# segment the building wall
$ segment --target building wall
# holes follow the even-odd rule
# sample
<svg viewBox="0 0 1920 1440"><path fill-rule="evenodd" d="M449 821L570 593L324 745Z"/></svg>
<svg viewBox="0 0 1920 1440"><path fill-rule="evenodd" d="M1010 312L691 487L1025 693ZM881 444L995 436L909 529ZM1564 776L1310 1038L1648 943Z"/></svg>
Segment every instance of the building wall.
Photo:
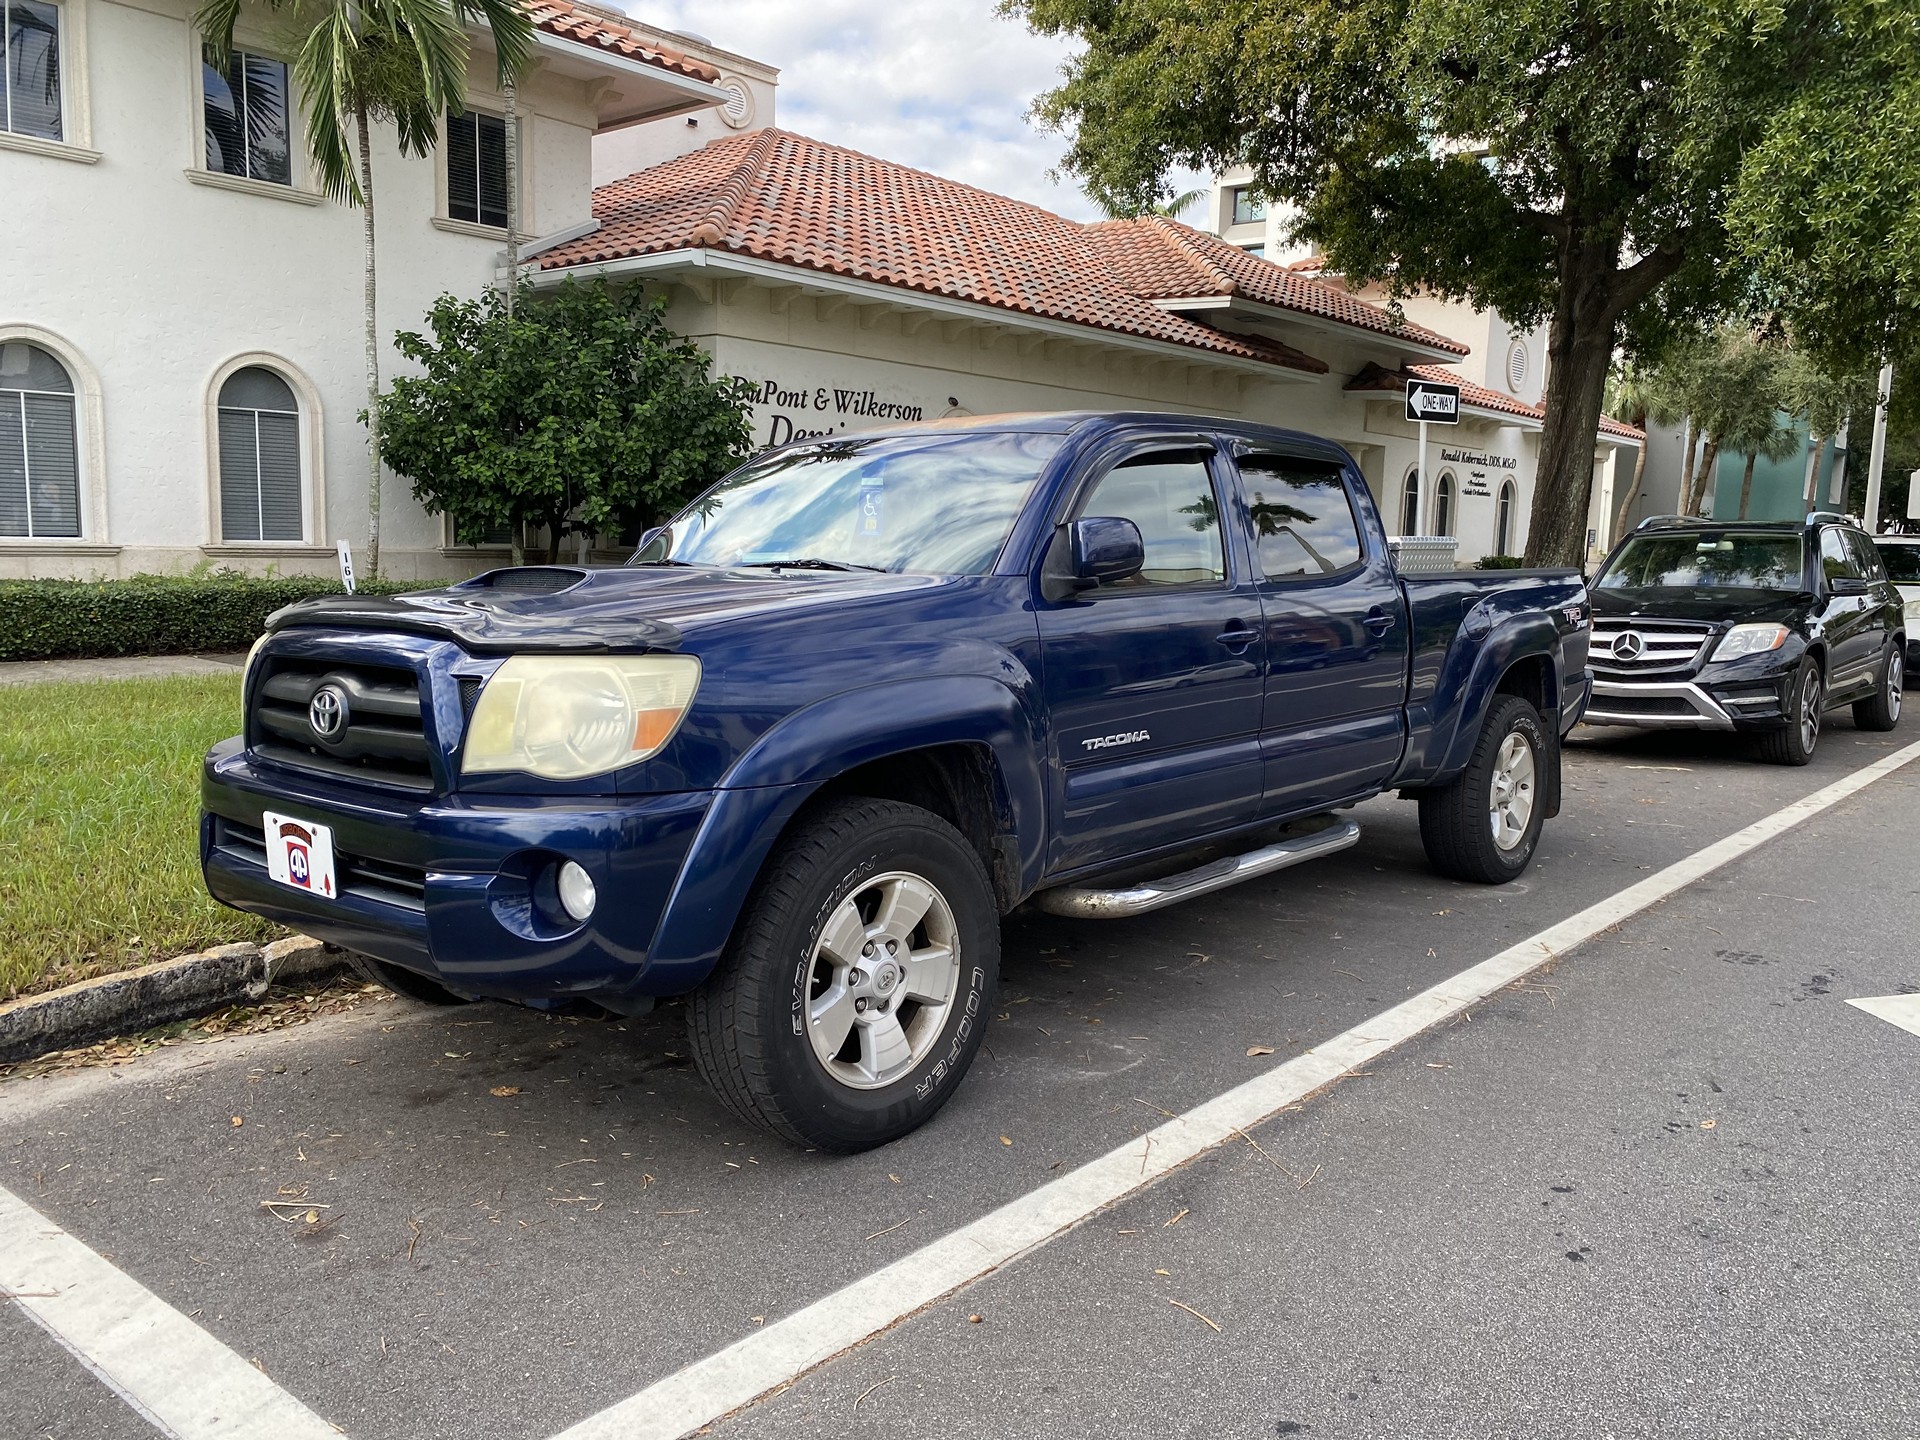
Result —
<svg viewBox="0 0 1920 1440"><path fill-rule="evenodd" d="M626 24L715 67L720 73L719 86L734 92L736 99L723 108L605 131L595 136L592 155L592 184L596 187L660 164L738 131L776 125L777 69L711 45L699 37L652 29L627 17Z"/></svg>
<svg viewBox="0 0 1920 1440"><path fill-rule="evenodd" d="M364 551L367 529L362 302L361 212L318 196L304 177L304 142L296 139L296 186L222 185L204 176L199 47L184 0L63 0L72 144L52 153L0 144L0 188L9 222L0 231L0 340L28 338L60 355L89 399L81 408L83 541L0 539L0 576L117 574L188 569L203 562L287 571L331 570L338 537ZM310 496L305 540L298 545L234 546L219 544L209 388L243 356L277 369L301 394ZM444 291L474 294L495 275L504 234L447 220L440 158L400 158L386 131L376 144L375 189L379 220L379 331L419 327L429 304ZM524 229L553 231L588 217L593 117L584 83L536 75L519 90L526 144ZM386 477L382 568L400 577L458 571L464 562L442 552L443 525L414 504L404 481ZM471 105L498 111L489 71L476 62ZM243 18L238 42L270 54L268 24ZM389 348L382 372L399 364Z"/></svg>

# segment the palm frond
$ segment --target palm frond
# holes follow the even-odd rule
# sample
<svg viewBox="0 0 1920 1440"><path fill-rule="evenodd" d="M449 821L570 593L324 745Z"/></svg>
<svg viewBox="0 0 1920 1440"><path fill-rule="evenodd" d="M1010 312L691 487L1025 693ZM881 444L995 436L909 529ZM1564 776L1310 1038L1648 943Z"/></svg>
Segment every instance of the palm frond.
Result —
<svg viewBox="0 0 1920 1440"><path fill-rule="evenodd" d="M231 55L233 47L233 31L240 8L240 0L205 0L194 13L193 24L201 33L214 64L224 67Z"/></svg>
<svg viewBox="0 0 1920 1440"><path fill-rule="evenodd" d="M490 32L496 50L498 79L502 84L521 75L534 49L534 32L532 23L524 8L515 0L453 0L454 9L462 20L470 23L476 20L483 22Z"/></svg>

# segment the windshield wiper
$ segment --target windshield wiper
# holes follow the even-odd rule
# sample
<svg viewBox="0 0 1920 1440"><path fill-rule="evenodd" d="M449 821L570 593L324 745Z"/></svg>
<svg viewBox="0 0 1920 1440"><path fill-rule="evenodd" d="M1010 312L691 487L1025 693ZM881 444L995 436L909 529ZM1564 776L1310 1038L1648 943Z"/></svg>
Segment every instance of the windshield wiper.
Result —
<svg viewBox="0 0 1920 1440"><path fill-rule="evenodd" d="M774 561L743 562L735 568L803 569L841 571L863 570L878 573L887 573L883 567L831 560L815 557L804 557Z"/></svg>

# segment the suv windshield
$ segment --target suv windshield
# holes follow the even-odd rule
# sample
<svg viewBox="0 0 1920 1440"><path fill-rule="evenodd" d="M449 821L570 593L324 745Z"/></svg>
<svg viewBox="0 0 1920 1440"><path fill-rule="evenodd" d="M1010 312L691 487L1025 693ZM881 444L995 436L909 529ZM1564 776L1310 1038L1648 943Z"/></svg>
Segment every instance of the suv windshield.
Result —
<svg viewBox="0 0 1920 1440"><path fill-rule="evenodd" d="M1875 547L1890 579L1899 584L1920 584L1920 543L1894 544L1876 542Z"/></svg>
<svg viewBox="0 0 1920 1440"><path fill-rule="evenodd" d="M1754 532L1694 532L1637 536L1626 543L1593 584L1599 590L1646 589L1796 591L1804 588L1803 537L1793 534Z"/></svg>
<svg viewBox="0 0 1920 1440"><path fill-rule="evenodd" d="M665 561L697 565L864 569L958 575L985 574L993 564L1038 475L1065 441L1060 434L966 432L954 434L837 439L781 451L750 463L708 492L673 521L665 545L659 537L635 556L634 564Z"/></svg>

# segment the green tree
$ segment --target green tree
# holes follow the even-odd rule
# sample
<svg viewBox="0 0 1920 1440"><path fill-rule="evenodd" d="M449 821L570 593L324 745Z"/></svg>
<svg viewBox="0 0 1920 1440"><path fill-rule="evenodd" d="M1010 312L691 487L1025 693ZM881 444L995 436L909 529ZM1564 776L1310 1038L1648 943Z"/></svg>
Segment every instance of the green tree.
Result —
<svg viewBox="0 0 1920 1440"><path fill-rule="evenodd" d="M297 55L293 67L311 158L325 191L336 200L360 206L363 217L363 299L369 511L368 574L379 576L381 495L379 415L380 349L377 319L376 218L370 131L375 121L393 124L402 155L428 156L438 143L442 115L465 110L470 24L484 25L491 34L501 84L510 86L532 51L532 22L516 0L267 0L268 7L282 15ZM241 0L203 0L194 20L216 62L225 64Z"/></svg>
<svg viewBox="0 0 1920 1440"><path fill-rule="evenodd" d="M1084 41L1062 84L1037 102L1037 116L1072 134L1065 165L1119 207L1150 204L1174 165L1216 170L1250 164L1260 191L1298 207L1297 236L1318 243L1349 278L1464 298L1526 326L1548 317L1550 382L1527 560L1571 564L1582 550L1594 443L1610 359L1622 334L1641 343L1742 297L1745 276L1722 271L1724 202L1746 152L1806 80L1800 64L1820 26L1819 5L1730 0L1294 0L1219 0L1205 7L1168 0L1001 0L1037 30Z"/></svg>
<svg viewBox="0 0 1920 1440"><path fill-rule="evenodd" d="M543 296L525 292L510 310L507 293L495 289L472 301L444 295L427 315L431 335L403 331L395 347L423 373L397 378L378 404L383 458L429 510L451 516L458 541L471 544L504 526L512 528L518 564L528 529L544 526L556 553L563 533L626 533L673 513L743 458L750 447L749 381L712 375L710 355L663 323L664 301L650 301L639 288L568 280Z"/></svg>

